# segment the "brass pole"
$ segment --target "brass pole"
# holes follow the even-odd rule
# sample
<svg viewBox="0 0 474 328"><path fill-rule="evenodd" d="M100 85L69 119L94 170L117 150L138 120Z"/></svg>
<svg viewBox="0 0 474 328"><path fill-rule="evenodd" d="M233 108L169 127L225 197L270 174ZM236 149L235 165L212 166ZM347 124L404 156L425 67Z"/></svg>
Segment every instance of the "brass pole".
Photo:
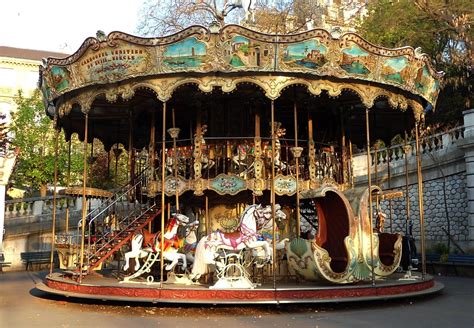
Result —
<svg viewBox="0 0 474 328"><path fill-rule="evenodd" d="M372 285L375 286L374 260L373 249L373 243L372 236L373 232L372 223L372 194L371 187L372 189L371 180L371 164L370 143L370 139L369 116L369 110L370 109L366 108L366 126L367 148L367 171L369 198L368 197L369 203L369 208L368 212L369 220L369 230L370 228L369 234L370 246L371 262L370 266L372 275Z"/></svg>
<svg viewBox="0 0 474 328"><path fill-rule="evenodd" d="M317 184L316 179L317 179L315 151L315 144L313 138L313 122L311 114L310 116L308 110L308 146L309 168L310 188L313 189L317 187Z"/></svg>
<svg viewBox="0 0 474 328"><path fill-rule="evenodd" d="M117 155L118 153L119 146L120 145L116 144L117 154L115 153L114 152L115 158L115 174L114 181L115 179L114 183L117 188L118 176L118 158L119 156Z"/></svg>
<svg viewBox="0 0 474 328"><path fill-rule="evenodd" d="M72 135L71 138L68 143L68 160L67 177L67 181L66 186L69 187L70 187L71 164L71 149ZM70 214L69 201L66 197L66 222L65 230L67 234L69 231L69 220Z"/></svg>
<svg viewBox="0 0 474 328"><path fill-rule="evenodd" d="M391 175L390 160L391 150L388 146L387 149L387 185L389 190L391 190ZM393 216L392 199L389 199L389 213L390 229L390 233L393 233Z"/></svg>
<svg viewBox="0 0 474 328"><path fill-rule="evenodd" d="M134 186L135 174L135 161L133 139L133 120L132 113L130 110L129 115L129 133L128 140L129 150L128 148L129 154L128 153L129 162L129 180L130 186ZM135 196L134 190L133 192L132 190L130 196L129 194L130 200L134 200Z"/></svg>
<svg viewBox="0 0 474 328"><path fill-rule="evenodd" d="M161 229L160 252L160 288L164 287L163 286L164 262L163 253L164 246L165 212L165 161L166 139L166 102L163 102L162 131L162 152L161 175Z"/></svg>
<svg viewBox="0 0 474 328"><path fill-rule="evenodd" d="M179 199L178 178L178 167L177 163L178 159L177 154L177 146L176 141L177 135L172 135L173 141L173 166L175 182L175 193L176 211L179 212L180 208L179 203ZM172 108L172 126L174 130L176 128L175 121L175 110L176 109Z"/></svg>
<svg viewBox="0 0 474 328"><path fill-rule="evenodd" d="M346 163L346 140L344 124L343 113L342 108L340 111L341 137L341 171L342 182L346 187L346 173L347 171L345 167Z"/></svg>
<svg viewBox="0 0 474 328"><path fill-rule="evenodd" d="M155 166L156 144L156 113L154 109L153 108L151 114L150 135L150 153L149 157L150 163L149 162L150 170L150 179L155 182ZM148 231L151 232L152 230L152 222L150 221L148 225ZM155 201L152 202L155 203Z"/></svg>
<svg viewBox="0 0 474 328"><path fill-rule="evenodd" d="M156 151L156 124L155 126L156 120L156 114L155 110L152 110L151 116L150 133L150 161L149 165L151 170L151 176L154 177L154 172L156 157L155 159Z"/></svg>
<svg viewBox="0 0 474 328"><path fill-rule="evenodd" d="M350 184L352 189L354 186L354 179L352 163L353 154L352 143L350 139L349 142L349 160L350 178Z"/></svg>
<svg viewBox="0 0 474 328"><path fill-rule="evenodd" d="M426 270L425 247L425 241L424 218L423 195L423 182L422 173L421 158L419 138L419 131L420 125L418 120L415 124L416 149L417 165L418 194L418 199L420 218L420 227L421 245L422 267L422 279L424 279L426 274Z"/></svg>
<svg viewBox="0 0 474 328"><path fill-rule="evenodd" d="M405 131L405 140L403 149L404 153L405 171L405 179L406 187L405 185L406 209L406 234L409 235L410 233L409 229L410 219L410 208L409 187L409 182L408 161L408 154L409 150L407 134Z"/></svg>
<svg viewBox="0 0 474 328"><path fill-rule="evenodd" d="M87 158L88 122L89 117L87 112L85 115L84 140L84 144L83 148L84 152L83 161L83 179L82 202L82 208L81 231L81 237L80 260L80 264L79 271L80 269L79 279L79 283L81 283L83 274L84 255L85 233L85 227L87 223L86 221L87 211L86 189L87 183Z"/></svg>
<svg viewBox="0 0 474 328"><path fill-rule="evenodd" d="M60 129L56 126L57 122L57 118L55 115L55 127L56 129L54 145L55 150L54 167L54 180L53 199L52 222L52 231L51 244L50 267L50 274L52 274L53 269L55 241L56 225L56 202L57 194L58 172L58 142Z"/></svg>
<svg viewBox="0 0 474 328"><path fill-rule="evenodd" d="M375 185L378 185L378 145L376 144L374 144L374 177Z"/></svg>
<svg viewBox="0 0 474 328"><path fill-rule="evenodd" d="M276 233L275 207L275 192L274 188L275 168L275 130L274 107L274 101L272 98L271 103L271 137L272 147L271 152L272 156L271 165L271 202L273 223L272 228L272 237L273 241L272 243L273 251L272 249L273 255L272 267L273 275L273 287L276 288L276 263L275 259L276 253L276 241L275 237Z"/></svg>
<svg viewBox="0 0 474 328"><path fill-rule="evenodd" d="M297 108L296 101L295 99L294 106L294 122L295 142L295 146L296 150L294 154L295 155L296 173L296 226L297 236L299 239L300 235L300 205L299 182L299 159L300 155L298 147L298 139ZM295 153L298 152L298 154Z"/></svg>
<svg viewBox="0 0 474 328"><path fill-rule="evenodd" d="M209 218L209 205L208 196L205 196L205 213L206 231L206 235L210 234L211 232L211 226Z"/></svg>

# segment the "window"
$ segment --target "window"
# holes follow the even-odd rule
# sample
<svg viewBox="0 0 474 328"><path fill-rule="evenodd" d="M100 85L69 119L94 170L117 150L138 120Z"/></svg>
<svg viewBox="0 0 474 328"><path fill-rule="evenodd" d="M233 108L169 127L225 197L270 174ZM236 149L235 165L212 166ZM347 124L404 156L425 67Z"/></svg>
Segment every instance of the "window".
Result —
<svg viewBox="0 0 474 328"><path fill-rule="evenodd" d="M4 86L15 87L17 83L17 75L14 69L10 68L0 68L0 86Z"/></svg>

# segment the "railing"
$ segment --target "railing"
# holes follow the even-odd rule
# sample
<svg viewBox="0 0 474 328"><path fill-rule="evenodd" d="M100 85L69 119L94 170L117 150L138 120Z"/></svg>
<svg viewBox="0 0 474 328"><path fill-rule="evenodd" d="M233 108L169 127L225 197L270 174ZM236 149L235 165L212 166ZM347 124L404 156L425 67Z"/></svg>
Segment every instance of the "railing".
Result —
<svg viewBox="0 0 474 328"><path fill-rule="evenodd" d="M10 218L32 216L38 216L52 213L53 209L53 196L42 197L26 198L9 200L5 201L5 217ZM68 207L71 208L75 207L75 198L68 196L60 196L62 195L56 197L56 212L59 213L64 212Z"/></svg>
<svg viewBox="0 0 474 328"><path fill-rule="evenodd" d="M116 194L111 198L107 199L102 206L91 212L87 217L91 218L87 220L88 224L88 247L87 254L92 254L92 250L95 250L106 241L110 241L112 235L121 230L128 225L130 221L143 212L143 205L135 198L137 189L143 190L146 189L147 177L147 171L144 171L134 184Z"/></svg>
<svg viewBox="0 0 474 328"><path fill-rule="evenodd" d="M405 151L407 151L407 160L411 162L416 155L416 144L412 137L407 144L397 144L387 147L377 149L371 148L371 164L374 168L375 165L380 166L382 170L386 167L388 163L395 165L399 161L404 161ZM444 132L422 136L420 139L420 146L422 154L431 154L442 150L446 150L458 141L464 138L465 126L460 126ZM366 175L367 165L366 160L367 152L358 152L353 158L353 163L355 175Z"/></svg>
<svg viewBox="0 0 474 328"><path fill-rule="evenodd" d="M99 238L91 245L90 244L87 259L87 266L90 267L90 261L96 256L105 250L120 237L118 233L114 231L110 231ZM129 231L131 227L133 227L134 223L138 221L145 215L154 209L155 205L154 204L149 207L145 209L136 209L128 215L118 222L118 226L120 227L119 231Z"/></svg>
<svg viewBox="0 0 474 328"><path fill-rule="evenodd" d="M202 151L201 160L201 176L210 180L221 174L237 175L245 179L251 179L255 177L254 163L255 159L255 139L248 137L205 137L206 143L201 146ZM168 143L165 153L165 170L167 177L176 174L187 180L195 179L196 175L194 164L194 148L190 139L176 140L176 156L172 146ZM343 183L343 170L347 170L343 165L340 147L327 144L315 143L315 152L314 157L317 179L321 180L329 178L339 183ZM296 176L296 159L292 151L295 144L295 140L280 138L276 144L276 148L274 162L276 173L287 176ZM261 138L261 158L263 162L263 177L267 178L271 176L272 154L271 147L272 143L270 138ZM303 150L299 162L300 179L309 179L310 174L309 169L310 157L307 140L299 140L299 145ZM157 143L157 171L161 173L162 150ZM346 153L346 158L350 157Z"/></svg>

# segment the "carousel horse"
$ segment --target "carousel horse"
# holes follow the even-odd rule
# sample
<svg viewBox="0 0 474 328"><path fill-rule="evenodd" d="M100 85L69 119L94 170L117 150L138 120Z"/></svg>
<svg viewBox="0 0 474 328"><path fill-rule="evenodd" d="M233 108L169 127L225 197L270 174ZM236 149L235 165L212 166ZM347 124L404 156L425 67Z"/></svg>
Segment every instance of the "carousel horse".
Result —
<svg viewBox="0 0 474 328"><path fill-rule="evenodd" d="M273 218L271 205L267 205L263 210L261 215L257 217L257 229L258 233L262 235L262 237L270 243L276 242L276 249L279 250L283 249L285 246L285 242L289 240L286 238L280 241L280 234L279 229L277 224L275 234L275 240L273 240L273 229L274 219L277 222L283 222L286 218L286 214L281 210L281 206L277 203L275 206L275 217Z"/></svg>
<svg viewBox="0 0 474 328"><path fill-rule="evenodd" d="M215 161L213 160L209 157L209 152L206 146L206 142L204 138L204 135L207 131L207 125L202 125L200 134L196 133L194 135L195 140L194 143L194 155L195 157L198 153L200 155L202 167L203 170L207 169L211 169L215 165Z"/></svg>
<svg viewBox="0 0 474 328"><path fill-rule="evenodd" d="M180 249L180 252L184 253L186 257L187 263L188 265L194 263L194 255L195 253L198 240L197 237L196 232L199 226L199 222L200 221L196 220L195 221L188 224L186 226L185 234L184 239L184 243Z"/></svg>
<svg viewBox="0 0 474 328"><path fill-rule="evenodd" d="M255 163L253 161L249 166L248 163L248 158L253 155L254 148L246 144L239 144L237 147L237 154L232 157L232 161L234 164L234 169L238 170L239 168L243 168L243 171L239 173L239 176L245 179L246 179L249 174L251 173Z"/></svg>
<svg viewBox="0 0 474 328"><path fill-rule="evenodd" d="M186 164L183 155L179 149L177 149L177 156L176 154L177 163L176 167L178 172L178 175L180 175L184 176L186 171ZM166 163L166 169L169 174L173 174L174 170L174 158L173 149L171 148L167 150L167 151L165 163Z"/></svg>
<svg viewBox="0 0 474 328"><path fill-rule="evenodd" d="M281 143L280 138L286 135L286 130L285 128L281 128L281 123L277 122L276 121L275 140L275 150L273 156L274 156L273 161L275 168L279 171L277 172L281 172L287 169L287 165L281 158ZM267 159L270 160L272 159L272 148L271 144L264 146L264 152Z"/></svg>
<svg viewBox="0 0 474 328"><path fill-rule="evenodd" d="M216 260L222 251L238 252L244 249L252 249L263 248L264 252L264 261L268 263L272 262L272 254L270 244L259 235L257 231L257 222L258 218L264 215L264 208L260 205L253 204L247 207L242 214L238 230L232 233L225 233L218 230L202 238L199 242L196 248L195 259L191 275L191 279L196 280L202 275L209 272L208 265L212 265L219 266Z"/></svg>
<svg viewBox="0 0 474 328"><path fill-rule="evenodd" d="M246 145L240 144L238 145L237 146L237 154L232 157L232 160L235 165L236 168L238 168L242 166L246 167L247 165L246 161L248 157L248 146Z"/></svg>
<svg viewBox="0 0 474 328"><path fill-rule="evenodd" d="M186 257L184 254L178 252L181 242L177 234L179 226L185 225L189 222L189 218L182 214L174 213L168 223L163 236L163 258L171 263L166 266L165 270L172 270L180 260L182 260L184 270L187 266ZM132 237L130 252L125 253L125 260L124 271L128 270L130 257L135 259L135 265L134 270L138 271L140 267L139 259L145 257L150 253L157 253L161 251L162 240L162 236L161 232L153 234L144 229L142 229Z"/></svg>

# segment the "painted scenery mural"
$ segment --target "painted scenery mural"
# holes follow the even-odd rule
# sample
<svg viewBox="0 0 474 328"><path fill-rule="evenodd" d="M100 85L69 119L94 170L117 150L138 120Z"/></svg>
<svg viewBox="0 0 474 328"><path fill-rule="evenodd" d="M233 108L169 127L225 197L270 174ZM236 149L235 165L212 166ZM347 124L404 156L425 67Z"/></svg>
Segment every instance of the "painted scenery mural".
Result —
<svg viewBox="0 0 474 328"><path fill-rule="evenodd" d="M230 52L228 53L229 59L228 61L230 65L236 68L247 67L259 67L267 65L271 60L270 55L270 51L269 46L252 40L242 36L234 36L231 42Z"/></svg>
<svg viewBox="0 0 474 328"><path fill-rule="evenodd" d="M394 82L400 84L405 84L410 78L410 71L408 63L408 59L402 56L400 57L392 58L385 60L385 61L382 67L381 75L383 79L389 81Z"/></svg>
<svg viewBox="0 0 474 328"><path fill-rule="evenodd" d="M206 57L207 53L205 43L199 41L194 37L192 37L168 46L167 45L164 55L163 61L165 65L171 68L195 68L200 66L206 61Z"/></svg>
<svg viewBox="0 0 474 328"><path fill-rule="evenodd" d="M318 40L309 40L304 42L293 44L286 46L283 51L283 56L282 61L291 67L297 67L299 66L311 69L316 69L324 65L327 61L325 56L327 53L327 49L323 44L322 46Z"/></svg>
<svg viewBox="0 0 474 328"><path fill-rule="evenodd" d="M350 74L363 75L369 75L370 71L369 67L373 66L374 57L370 56L369 53L358 46L354 44L350 48L346 48L342 50L343 55L342 60L340 67Z"/></svg>
<svg viewBox="0 0 474 328"><path fill-rule="evenodd" d="M52 81L51 85L57 92L61 92L69 87L70 79L70 74L67 68L59 66L52 66L51 71L51 77Z"/></svg>
<svg viewBox="0 0 474 328"><path fill-rule="evenodd" d="M426 65L419 69L415 78L415 86L417 90L430 99L436 99L438 95L439 91L439 81L432 78L429 71L428 67Z"/></svg>

